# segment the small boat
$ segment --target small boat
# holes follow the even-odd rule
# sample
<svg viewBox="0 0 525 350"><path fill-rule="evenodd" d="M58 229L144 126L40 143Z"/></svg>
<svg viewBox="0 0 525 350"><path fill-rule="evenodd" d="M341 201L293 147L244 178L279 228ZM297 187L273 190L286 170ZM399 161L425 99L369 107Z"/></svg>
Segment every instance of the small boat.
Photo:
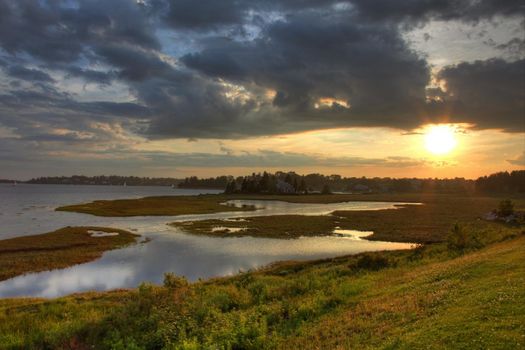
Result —
<svg viewBox="0 0 525 350"><path fill-rule="evenodd" d="M17 186L17 182L15 180L12 185L15 186Z"/></svg>

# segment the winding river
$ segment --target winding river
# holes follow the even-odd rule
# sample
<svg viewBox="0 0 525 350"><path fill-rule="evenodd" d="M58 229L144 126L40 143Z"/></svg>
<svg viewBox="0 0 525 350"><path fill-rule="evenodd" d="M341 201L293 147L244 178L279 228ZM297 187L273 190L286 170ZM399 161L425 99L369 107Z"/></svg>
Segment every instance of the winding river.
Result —
<svg viewBox="0 0 525 350"><path fill-rule="evenodd" d="M161 195L195 195L201 193L216 193L220 191L183 190L161 187L46 185L0 185L0 239L47 232L66 226L80 226L85 225L114 227L128 230L141 234L141 240L148 242L104 253L100 259L68 268L24 275L0 282L0 297L11 297L24 296L55 297L82 291L137 287L142 282L162 283L164 272L171 272L185 276L190 280L229 275L255 268L280 260L306 260L331 257L369 251L412 248L413 244L373 241L364 240L359 232L346 231L337 236L321 237L304 237L286 240L280 239L245 237L212 237L191 235L178 228L168 226L167 223L176 221L214 219L228 219L255 216L292 214L305 215L325 215L336 210L377 210L391 208L400 203L384 202L350 202L327 204L301 204L276 201L242 200L230 201L229 205L255 205L258 209L252 212L228 212L200 215L112 218L96 217L92 215L53 211L57 206L103 199L133 198Z"/></svg>

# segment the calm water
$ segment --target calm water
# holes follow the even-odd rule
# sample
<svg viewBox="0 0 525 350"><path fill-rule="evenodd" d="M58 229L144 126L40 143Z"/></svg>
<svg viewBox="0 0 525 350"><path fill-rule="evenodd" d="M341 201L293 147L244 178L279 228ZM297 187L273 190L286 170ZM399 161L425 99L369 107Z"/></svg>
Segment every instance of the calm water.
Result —
<svg viewBox="0 0 525 350"><path fill-rule="evenodd" d="M69 225L95 225L115 227L136 231L151 241L126 248L107 252L99 260L65 269L25 275L0 282L0 297L25 296L54 297L82 291L135 287L143 281L161 283L165 272L171 272L186 276L189 280L227 275L254 268L279 260L305 260L337 256L367 251L411 248L412 244L369 241L361 239L359 234L345 234L338 237L305 237L291 240L245 237L220 238L190 235L165 223L184 220L199 220L211 218L238 218L250 216L285 214L318 215L327 214L335 210L375 210L393 207L394 203L364 202L353 202L330 204L297 204L274 201L233 201L230 205L254 204L259 209L254 212L229 212L204 215L194 215L163 217L105 218L88 215L53 211L57 206L101 199L132 198L154 195L181 194L192 195L205 192L194 190L176 190L166 187L66 186L56 185L0 185L0 239L4 238L45 232Z"/></svg>

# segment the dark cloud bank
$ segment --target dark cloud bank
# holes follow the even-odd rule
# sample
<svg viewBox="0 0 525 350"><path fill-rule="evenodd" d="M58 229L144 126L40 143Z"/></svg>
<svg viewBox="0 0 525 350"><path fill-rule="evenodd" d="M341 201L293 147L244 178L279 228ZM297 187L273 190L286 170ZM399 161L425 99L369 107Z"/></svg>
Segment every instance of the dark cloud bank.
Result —
<svg viewBox="0 0 525 350"><path fill-rule="evenodd" d="M0 67L5 78L0 84L0 124L27 139L42 140L47 129L62 128L79 131L91 131L90 122L117 122L135 132L151 138L232 138L275 134L334 127L381 126L410 130L428 122L444 120L473 123L478 128L500 128L510 132L523 132L525 128L525 60L506 61L501 59L463 63L443 68L438 74L447 89L427 89L431 78L430 66L424 57L411 49L403 37L403 31L433 20L460 21L474 25L481 20L500 21L523 18L525 10L522 0L482 0L478 1L436 0L391 1L352 0L348 2L311 0L286 1L282 0L252 1L228 0L158 0L66 1L0 0ZM84 101L61 84L79 78L83 84L96 84L103 90L118 86L131 96L131 101ZM181 53L170 58L168 51ZM181 35L189 40L179 43ZM66 133L63 137L79 138ZM520 41L522 37L508 39Z"/></svg>

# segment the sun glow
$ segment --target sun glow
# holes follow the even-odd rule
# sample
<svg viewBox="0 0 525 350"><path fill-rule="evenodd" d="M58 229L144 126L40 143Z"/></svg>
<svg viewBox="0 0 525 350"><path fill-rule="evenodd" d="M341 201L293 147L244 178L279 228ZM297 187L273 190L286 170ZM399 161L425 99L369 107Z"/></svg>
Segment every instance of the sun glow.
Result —
<svg viewBox="0 0 525 350"><path fill-rule="evenodd" d="M450 153L457 145L457 141L455 135L455 128L448 125L436 125L429 128L425 135L425 143L426 149L430 152L435 155L444 155Z"/></svg>

